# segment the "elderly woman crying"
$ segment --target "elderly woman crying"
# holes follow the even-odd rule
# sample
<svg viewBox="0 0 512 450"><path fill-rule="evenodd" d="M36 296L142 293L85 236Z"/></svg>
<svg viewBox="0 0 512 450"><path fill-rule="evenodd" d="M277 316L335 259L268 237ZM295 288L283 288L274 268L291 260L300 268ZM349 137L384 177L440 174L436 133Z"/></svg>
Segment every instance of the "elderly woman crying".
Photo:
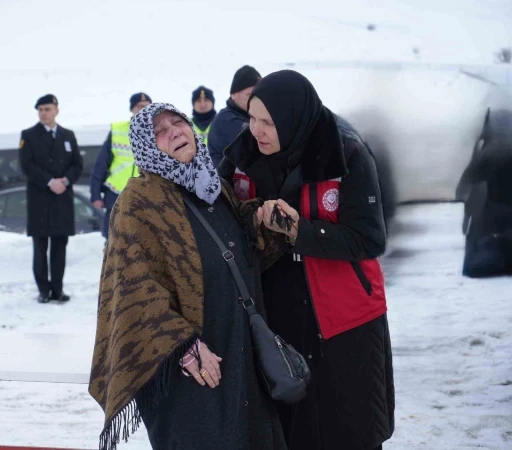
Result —
<svg viewBox="0 0 512 450"><path fill-rule="evenodd" d="M242 204L220 180L203 143L195 134L188 118L170 104L153 103L131 118L130 137L140 177L131 179L115 205L111 220L111 231L101 276L96 340L89 391L105 411L104 429L100 437L100 450L114 450L120 438L127 439L143 419L153 450L195 450L286 449L277 414L270 399L260 387L257 380L247 315L239 301L239 292L225 260L206 229L185 203L191 202L234 255L244 279L256 302L261 304L261 288L258 261L251 258L252 250L264 244L261 235L256 233L255 214L262 217L256 202Z"/></svg>

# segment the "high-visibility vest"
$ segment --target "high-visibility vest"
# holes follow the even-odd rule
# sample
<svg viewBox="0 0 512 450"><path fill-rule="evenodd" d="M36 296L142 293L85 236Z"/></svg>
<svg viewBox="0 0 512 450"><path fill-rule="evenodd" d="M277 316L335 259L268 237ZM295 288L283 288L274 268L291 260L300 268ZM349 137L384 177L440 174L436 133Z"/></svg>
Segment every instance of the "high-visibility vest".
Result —
<svg viewBox="0 0 512 450"><path fill-rule="evenodd" d="M125 187L130 177L138 177L139 175L135 162L129 138L129 133L130 121L126 122L112 123L111 129L112 149L113 159L109 169L109 175L104 184L111 190L119 195Z"/></svg>
<svg viewBox="0 0 512 450"><path fill-rule="evenodd" d="M195 123L192 119L192 121L194 130L199 137L201 137L202 140L207 147L208 143L208 135L210 130L211 124L211 122L205 130L201 130Z"/></svg>

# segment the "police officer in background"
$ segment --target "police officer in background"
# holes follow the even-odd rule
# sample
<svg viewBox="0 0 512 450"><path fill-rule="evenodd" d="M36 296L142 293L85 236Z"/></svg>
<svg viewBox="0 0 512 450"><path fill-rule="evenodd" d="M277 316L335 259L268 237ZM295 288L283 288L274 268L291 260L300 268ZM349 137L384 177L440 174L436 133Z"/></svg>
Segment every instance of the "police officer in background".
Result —
<svg viewBox="0 0 512 450"><path fill-rule="evenodd" d="M51 300L64 302L71 298L63 292L63 285L68 237L75 235L74 197L72 185L77 181L82 171L83 165L76 139L72 131L57 125L56 118L59 112L57 99L54 95L48 94L38 99L35 107L38 112L40 122L33 127L22 131L19 151L21 168L27 179L27 235L33 238L33 271L39 291L38 302L47 303ZM47 253L50 242L50 280L48 276L48 258Z"/></svg>
<svg viewBox="0 0 512 450"><path fill-rule="evenodd" d="M210 130L210 126L216 114L216 112L214 108L215 100L212 90L200 85L192 94L192 103L193 107L192 118L193 127L196 132L201 138L206 146L208 144L208 135Z"/></svg>
<svg viewBox="0 0 512 450"><path fill-rule="evenodd" d="M249 123L249 116L247 112L248 106L248 101L254 87L261 78L260 73L253 67L246 65L237 70L233 78L230 90L230 96L226 103L226 107L219 111L211 125L208 140L208 149L214 165L216 168L224 156L223 152L226 147L231 144L241 131L244 126Z"/></svg>
<svg viewBox="0 0 512 450"><path fill-rule="evenodd" d="M102 225L102 236L107 240L110 214L115 202L131 177L137 177L138 173L135 163L129 139L129 132L130 120L111 124L111 130L100 150L93 168L90 181L91 201L96 209L107 208ZM132 95L130 99L130 110L133 116L153 101L147 94L141 92Z"/></svg>

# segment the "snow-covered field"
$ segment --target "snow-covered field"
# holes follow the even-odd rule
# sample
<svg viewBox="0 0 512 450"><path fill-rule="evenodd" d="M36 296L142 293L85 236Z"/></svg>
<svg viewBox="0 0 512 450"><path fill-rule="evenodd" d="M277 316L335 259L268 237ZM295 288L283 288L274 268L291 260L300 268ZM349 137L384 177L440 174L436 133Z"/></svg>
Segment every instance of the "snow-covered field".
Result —
<svg viewBox="0 0 512 450"><path fill-rule="evenodd" d="M384 447L390 450L430 449L435 450L470 449L509 450L512 446L512 281L510 277L485 280L472 280L461 277L460 271L463 253L463 240L460 230L462 208L460 204L437 204L431 205L401 206L393 227L401 233L391 237L387 254L383 259L387 280L389 315L394 353L397 410L395 435ZM66 290L73 296L67 305L38 305L35 300L36 293L31 272L31 243L27 237L0 232L0 375L17 369L16 377L30 379L44 367L45 373L35 375L45 379L51 371L54 377L75 375L83 382L89 368L95 327L96 297L102 254L102 238L97 234L77 236L70 240L65 281ZM29 445L95 449L103 418L101 410L88 395L86 384L9 381L0 381L0 445ZM118 448L141 450L150 448L142 428Z"/></svg>

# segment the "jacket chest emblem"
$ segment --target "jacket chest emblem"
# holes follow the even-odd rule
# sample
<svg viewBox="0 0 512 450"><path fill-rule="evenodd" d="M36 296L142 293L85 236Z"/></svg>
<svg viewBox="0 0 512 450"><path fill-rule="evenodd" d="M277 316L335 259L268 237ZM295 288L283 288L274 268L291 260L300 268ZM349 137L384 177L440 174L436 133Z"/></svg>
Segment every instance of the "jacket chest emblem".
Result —
<svg viewBox="0 0 512 450"><path fill-rule="evenodd" d="M329 212L333 212L337 210L339 206L339 190L334 188L331 188L324 193L322 200L323 207Z"/></svg>

